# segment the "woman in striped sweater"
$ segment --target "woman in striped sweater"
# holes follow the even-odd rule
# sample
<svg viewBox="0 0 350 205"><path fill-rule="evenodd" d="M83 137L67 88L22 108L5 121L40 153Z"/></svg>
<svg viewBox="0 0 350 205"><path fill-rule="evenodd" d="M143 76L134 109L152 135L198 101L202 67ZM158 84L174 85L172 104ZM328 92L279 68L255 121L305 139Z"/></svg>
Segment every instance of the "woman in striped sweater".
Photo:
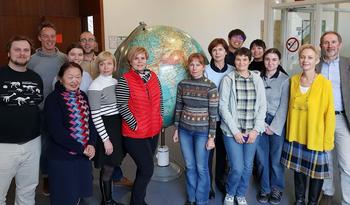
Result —
<svg viewBox="0 0 350 205"><path fill-rule="evenodd" d="M210 181L208 165L209 151L215 147L214 139L216 132L216 125L218 105L218 91L216 85L206 77L204 75L205 64L204 63L205 59L203 55L199 53L194 53L189 56L188 63L188 67L191 78L182 81L178 84L175 111L175 125L176 129L173 138L174 142L180 141L181 150L186 164L186 175L187 201L184 205L204 205L208 204L208 198L210 186Z"/></svg>
<svg viewBox="0 0 350 205"><path fill-rule="evenodd" d="M102 51L97 57L97 62L100 74L91 84L88 91L88 95L89 103L91 107L92 119L100 137L97 141L95 163L95 168L101 168L100 177L100 186L102 197L102 205L119 205L120 203L115 202L112 198L111 190L112 182L111 177L115 166L120 166L121 163L125 155L123 150L121 134L121 119L117 107L115 93L115 87L118 81L112 77L112 73L115 71L116 65L115 57L109 51Z"/></svg>

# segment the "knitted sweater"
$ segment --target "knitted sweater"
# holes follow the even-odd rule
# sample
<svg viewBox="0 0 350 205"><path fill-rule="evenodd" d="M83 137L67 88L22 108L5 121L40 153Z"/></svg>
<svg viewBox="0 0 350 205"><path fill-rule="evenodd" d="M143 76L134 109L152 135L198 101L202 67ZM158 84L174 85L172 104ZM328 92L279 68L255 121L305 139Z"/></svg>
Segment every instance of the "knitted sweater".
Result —
<svg viewBox="0 0 350 205"><path fill-rule="evenodd" d="M42 51L42 48L38 48L40 49L37 49L35 54L32 55L27 67L39 74L43 81L44 90L43 95L44 93L44 100L48 95L53 89L52 84L52 83L60 68L67 60L66 56L63 52L62 54L56 47L56 52L52 54L47 54ZM41 109L43 106L43 102L40 106Z"/></svg>
<svg viewBox="0 0 350 205"><path fill-rule="evenodd" d="M115 115L119 113L117 108L115 92L115 88L117 84L117 80L109 76L104 76L100 75L93 81L89 88L88 93L88 98L91 110L92 118L93 121L99 135L103 141L107 140L109 137L103 122L102 116L108 116Z"/></svg>
<svg viewBox="0 0 350 205"><path fill-rule="evenodd" d="M218 95L218 91L214 83L205 77L199 79L195 79L183 80L178 84L177 91L175 111L175 126L187 129L193 131L208 132L208 137L214 138L216 131L216 124L218 105L219 96Z"/></svg>
<svg viewBox="0 0 350 205"><path fill-rule="evenodd" d="M40 76L34 72L30 70L23 72L18 72L12 69L8 66L0 68L0 139L0 143L25 143L39 136L40 124L39 104L43 99L43 85Z"/></svg>
<svg viewBox="0 0 350 205"><path fill-rule="evenodd" d="M84 157L83 152L87 145L94 145L97 133L92 121L86 95L82 91L72 92L66 91L64 87L60 83L56 83L55 91L51 92L46 99L44 109L45 121L47 128L49 139L48 157L51 159L62 160L73 160L82 157Z"/></svg>

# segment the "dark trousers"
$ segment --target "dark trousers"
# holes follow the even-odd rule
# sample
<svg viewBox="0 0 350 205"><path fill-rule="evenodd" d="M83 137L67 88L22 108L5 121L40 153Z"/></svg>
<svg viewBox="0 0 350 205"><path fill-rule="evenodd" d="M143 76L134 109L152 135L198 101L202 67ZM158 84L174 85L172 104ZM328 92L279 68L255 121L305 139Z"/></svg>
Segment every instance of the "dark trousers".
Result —
<svg viewBox="0 0 350 205"><path fill-rule="evenodd" d="M209 163L210 183L211 187L213 187L212 184L213 175L212 170L212 163L213 159L214 151L215 150L216 154L215 175L215 180L217 187L221 192L225 192L225 180L226 174L227 162L226 155L227 157L226 150L224 144L223 137L223 133L220 127L221 124L219 120L217 123L216 132L215 145L215 149L212 150L210 151L209 158Z"/></svg>
<svg viewBox="0 0 350 205"><path fill-rule="evenodd" d="M293 204L298 205L305 205L305 197L307 180L309 177L302 173L294 171L294 176L295 194L296 202ZM309 183L308 201L307 205L317 205L318 200L321 192L323 183L323 179L316 179L310 178Z"/></svg>
<svg viewBox="0 0 350 205"><path fill-rule="evenodd" d="M153 174L154 166L153 158L158 142L158 135L151 138L142 139L138 139L126 137L124 139L124 145L127 152L131 157L134 161L137 167L136 176L132 190L131 196L130 205L146 205L145 201L144 201L146 193L146 189L148 185Z"/></svg>

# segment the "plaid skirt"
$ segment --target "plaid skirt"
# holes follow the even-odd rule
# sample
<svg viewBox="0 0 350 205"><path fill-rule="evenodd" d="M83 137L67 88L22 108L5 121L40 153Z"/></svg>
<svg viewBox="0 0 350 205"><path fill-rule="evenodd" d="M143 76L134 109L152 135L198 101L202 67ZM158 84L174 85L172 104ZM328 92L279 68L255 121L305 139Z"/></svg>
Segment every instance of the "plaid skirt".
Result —
<svg viewBox="0 0 350 205"><path fill-rule="evenodd" d="M305 145L300 144L296 142L285 141L283 147L281 159L281 162L284 166L297 172L300 172L315 179L321 179L330 178L328 163L329 164L327 153L324 151L316 151L308 149Z"/></svg>

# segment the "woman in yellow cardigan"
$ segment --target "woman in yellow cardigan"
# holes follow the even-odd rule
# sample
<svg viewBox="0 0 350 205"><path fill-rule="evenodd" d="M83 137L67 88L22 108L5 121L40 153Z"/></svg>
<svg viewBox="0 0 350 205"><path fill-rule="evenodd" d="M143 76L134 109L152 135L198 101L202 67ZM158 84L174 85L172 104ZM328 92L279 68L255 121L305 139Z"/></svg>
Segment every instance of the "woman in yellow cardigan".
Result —
<svg viewBox="0 0 350 205"><path fill-rule="evenodd" d="M294 170L295 198L295 205L305 205L306 180L310 177L308 197L308 205L316 205L322 188L324 178L328 178L330 175L328 168L328 159L325 151L333 150L334 144L335 114L331 82L321 75L316 73L315 67L319 61L319 54L317 50L314 46L308 44L302 46L299 51L299 63L302 69L302 72L293 76L290 83L290 96L287 123L287 129L286 140L283 147L281 163L288 168Z"/></svg>

